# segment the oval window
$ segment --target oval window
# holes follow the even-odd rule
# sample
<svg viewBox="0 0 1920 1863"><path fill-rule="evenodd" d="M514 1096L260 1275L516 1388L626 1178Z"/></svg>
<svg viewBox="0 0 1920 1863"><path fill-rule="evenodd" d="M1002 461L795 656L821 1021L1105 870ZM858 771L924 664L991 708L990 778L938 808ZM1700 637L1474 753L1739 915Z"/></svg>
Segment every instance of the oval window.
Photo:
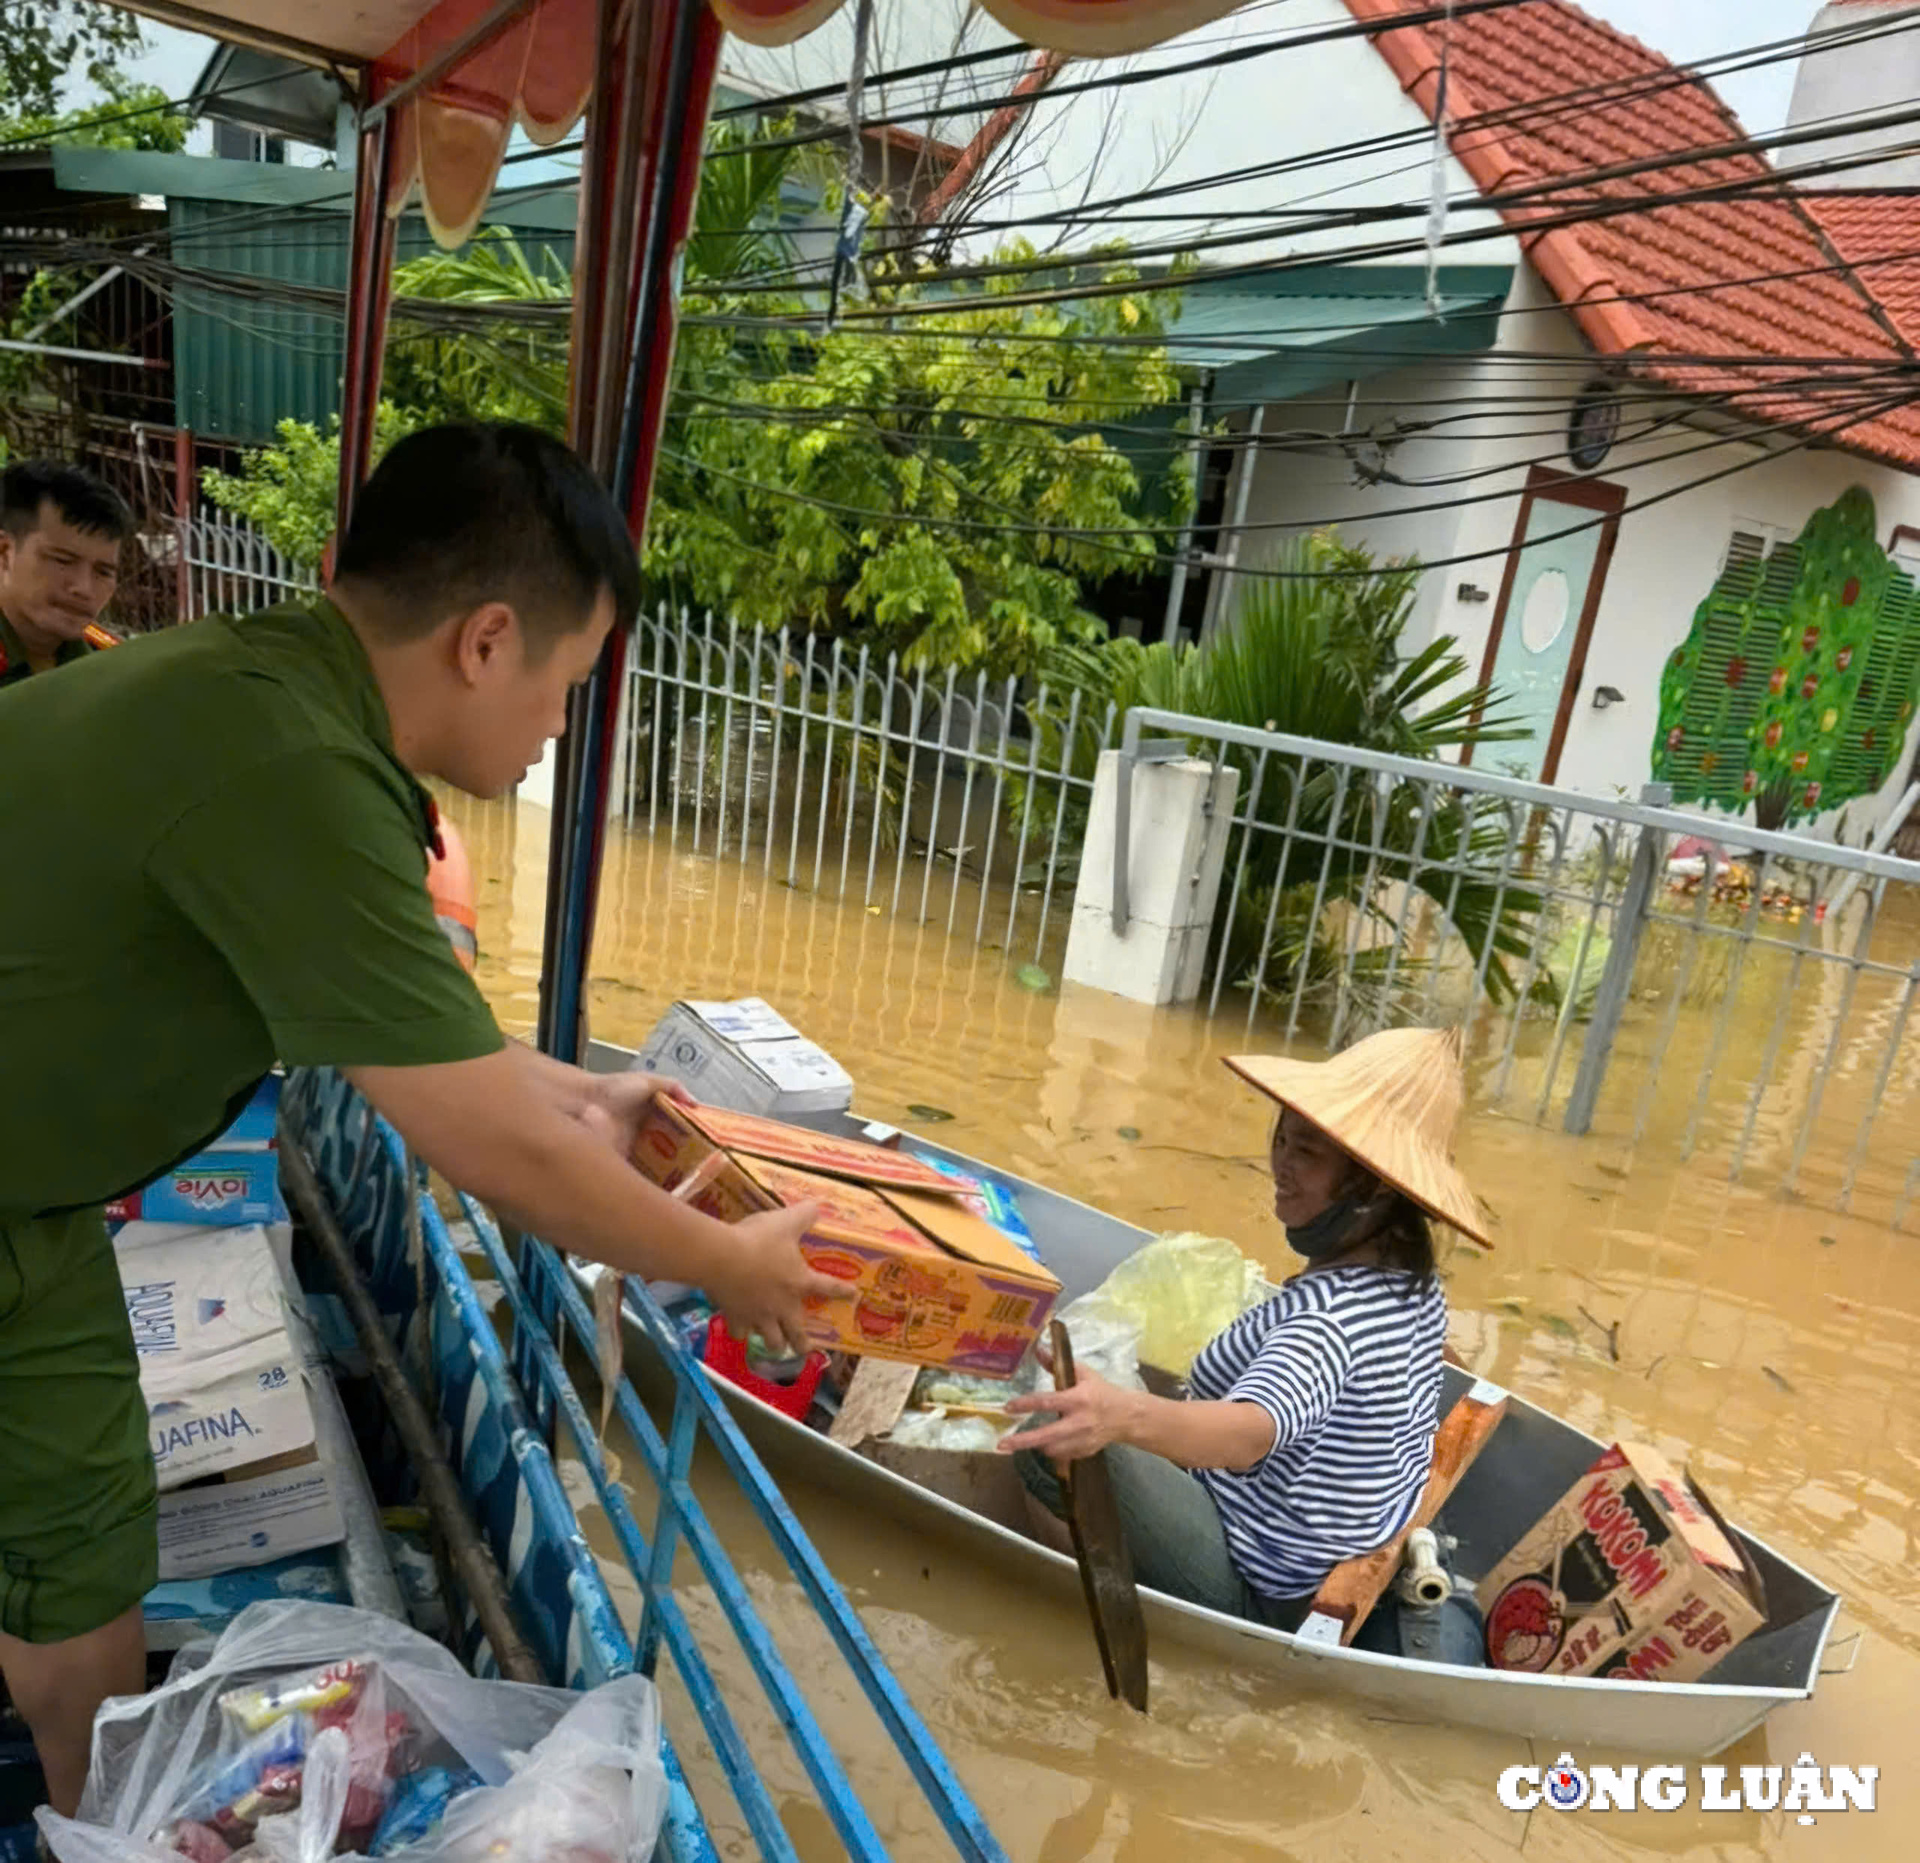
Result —
<svg viewBox="0 0 1920 1863"><path fill-rule="evenodd" d="M1521 640L1526 649L1536 654L1545 652L1559 638L1565 627L1570 613L1570 587L1565 574L1555 567L1543 571L1534 581L1527 596L1520 623Z"/></svg>

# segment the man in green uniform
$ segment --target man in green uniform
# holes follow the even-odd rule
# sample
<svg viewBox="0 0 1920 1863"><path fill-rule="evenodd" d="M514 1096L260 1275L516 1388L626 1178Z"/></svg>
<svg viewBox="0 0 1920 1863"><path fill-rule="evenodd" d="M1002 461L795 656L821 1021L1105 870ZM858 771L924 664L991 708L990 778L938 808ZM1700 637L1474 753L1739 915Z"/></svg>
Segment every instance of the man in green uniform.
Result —
<svg viewBox="0 0 1920 1863"><path fill-rule="evenodd" d="M23 681L31 675L84 656L114 639L97 622L117 587L122 546L133 529L132 517L116 493L81 467L31 460L10 466L0 476L0 687Z"/></svg>
<svg viewBox="0 0 1920 1863"><path fill-rule="evenodd" d="M9 834L0 915L0 1264L0 1672L34 1732L55 1808L72 1813L84 1782L92 1717L101 1698L143 1687L140 1601L156 1574L154 1478L128 1320L99 1206L189 1156L219 1131L271 1063L338 1065L434 1168L557 1244L644 1275L703 1285L732 1320L779 1343L803 1337L805 1297L836 1292L799 1254L805 1208L722 1225L670 1199L624 1159L649 1081L602 1080L507 1041L438 927L422 880L436 816L418 775L491 796L515 786L563 726L567 696L639 596L636 556L616 505L573 453L529 428L432 428L395 446L359 496L328 599L166 631L0 695L0 814Z"/></svg>

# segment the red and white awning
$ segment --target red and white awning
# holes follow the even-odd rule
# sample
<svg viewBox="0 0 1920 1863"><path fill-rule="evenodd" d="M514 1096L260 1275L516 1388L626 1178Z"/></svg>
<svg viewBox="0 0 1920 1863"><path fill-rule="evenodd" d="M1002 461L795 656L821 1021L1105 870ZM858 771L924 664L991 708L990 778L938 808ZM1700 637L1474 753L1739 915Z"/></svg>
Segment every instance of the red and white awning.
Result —
<svg viewBox="0 0 1920 1863"><path fill-rule="evenodd" d="M395 155L389 209L397 212L418 185L428 223L442 244L459 244L480 221L514 128L541 145L556 143L575 129L595 82L597 0L379 0L199 0L188 9L169 0L130 0L128 10L313 60L366 67L375 101L442 64L463 41L484 36L478 49L394 107ZM1136 52L1232 13L1243 0L979 0L984 10L1017 39L1079 57ZM771 46L796 41L836 13L847 0L708 0L724 28L746 41Z"/></svg>
<svg viewBox="0 0 1920 1863"><path fill-rule="evenodd" d="M437 241L450 246L461 244L482 219L513 129L519 126L535 144L550 145L569 135L583 114L594 84L596 0L535 0L518 19L449 74L405 100L395 112L395 157L388 208L398 212L418 185L424 215ZM1037 45L1088 56L1133 52L1232 12L1242 0L982 0L986 10L1010 33ZM373 64L375 98L432 65L496 10L496 0L442 0ZM844 0L710 0L723 26L743 39L766 46L788 43L811 31L838 10Z"/></svg>

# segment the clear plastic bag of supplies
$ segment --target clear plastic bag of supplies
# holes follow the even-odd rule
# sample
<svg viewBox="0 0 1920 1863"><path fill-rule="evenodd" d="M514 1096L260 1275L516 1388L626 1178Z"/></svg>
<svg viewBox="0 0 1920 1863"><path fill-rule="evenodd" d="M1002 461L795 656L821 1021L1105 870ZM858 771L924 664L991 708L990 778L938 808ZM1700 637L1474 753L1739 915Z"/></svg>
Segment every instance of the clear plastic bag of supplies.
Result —
<svg viewBox="0 0 1920 1863"><path fill-rule="evenodd" d="M1198 1352L1232 1321L1267 1297L1264 1271L1228 1240L1191 1233L1162 1236L1122 1261L1090 1299L1117 1321L1137 1321L1137 1360L1184 1378Z"/></svg>
<svg viewBox="0 0 1920 1863"><path fill-rule="evenodd" d="M344 1607L272 1601L248 1606L219 1638L182 1651L166 1683L146 1696L109 1701L96 1717L90 1778L76 1819L35 1814L58 1863L323 1863L334 1857L398 1858L403 1863L644 1863L652 1856L667 1801L656 1692L645 1677L624 1677L588 1694L473 1678L442 1647L393 1620Z"/></svg>

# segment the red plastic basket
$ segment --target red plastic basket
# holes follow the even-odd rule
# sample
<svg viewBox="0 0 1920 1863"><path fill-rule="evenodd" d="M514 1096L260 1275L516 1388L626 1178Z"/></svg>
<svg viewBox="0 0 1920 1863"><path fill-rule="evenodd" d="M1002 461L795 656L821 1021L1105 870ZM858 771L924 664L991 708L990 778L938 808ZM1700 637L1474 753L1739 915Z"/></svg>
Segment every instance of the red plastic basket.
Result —
<svg viewBox="0 0 1920 1863"><path fill-rule="evenodd" d="M762 1377L749 1368L746 1345L731 1335L722 1317L716 1313L709 1322L703 1360L710 1371L725 1378L789 1417L804 1421L829 1360L824 1352L811 1352L792 1384L780 1384Z"/></svg>

